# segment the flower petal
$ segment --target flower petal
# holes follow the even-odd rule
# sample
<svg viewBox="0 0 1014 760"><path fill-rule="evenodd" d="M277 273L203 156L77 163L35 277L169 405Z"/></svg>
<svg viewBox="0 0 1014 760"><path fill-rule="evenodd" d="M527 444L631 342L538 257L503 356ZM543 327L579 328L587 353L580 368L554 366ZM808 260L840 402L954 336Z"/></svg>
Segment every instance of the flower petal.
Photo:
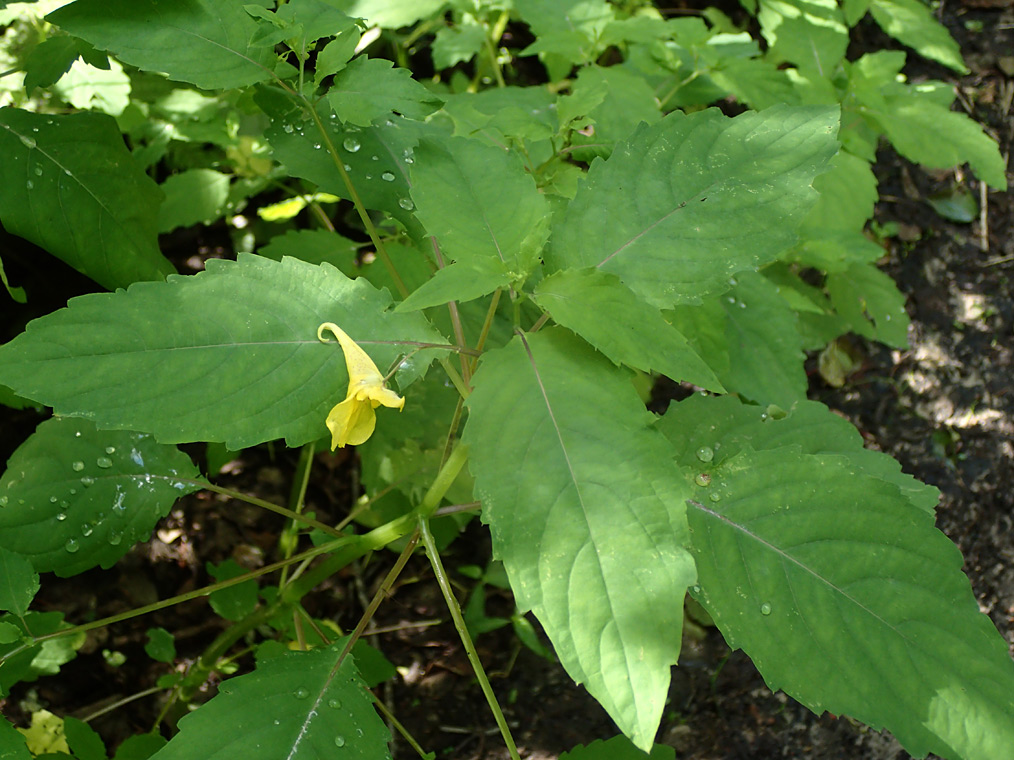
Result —
<svg viewBox="0 0 1014 760"><path fill-rule="evenodd" d="M326 424L332 435L332 450L349 445L360 445L370 438L375 428L376 416L370 401L360 401L353 397L349 397L334 407L327 417Z"/></svg>

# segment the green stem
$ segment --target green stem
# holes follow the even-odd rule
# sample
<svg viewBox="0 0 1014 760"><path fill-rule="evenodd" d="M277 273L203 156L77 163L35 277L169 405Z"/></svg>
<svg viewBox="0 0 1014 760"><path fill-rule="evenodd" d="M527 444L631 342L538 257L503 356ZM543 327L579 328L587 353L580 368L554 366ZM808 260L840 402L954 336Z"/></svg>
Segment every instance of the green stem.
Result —
<svg viewBox="0 0 1014 760"><path fill-rule="evenodd" d="M470 395L471 389L465 383L463 379L456 369L449 362L446 357L440 357L438 360L461 397L466 398Z"/></svg>
<svg viewBox="0 0 1014 760"><path fill-rule="evenodd" d="M390 722L408 743L419 755L422 760L435 760L435 753L425 753L419 744L403 725L399 722L387 706L371 692L370 694L377 709L382 713L386 720Z"/></svg>
<svg viewBox="0 0 1014 760"><path fill-rule="evenodd" d="M182 482L188 482L200 485L205 489L243 501L286 517L292 520L324 532L336 538L345 538L345 535L328 525L284 507L226 488L205 481L178 479Z"/></svg>
<svg viewBox="0 0 1014 760"><path fill-rule="evenodd" d="M430 530L427 518L420 518L419 523L420 534L437 581L476 677L485 696L509 751L512 760L521 760L508 725L487 677L469 634L458 603L454 596L452 588L441 561L434 539Z"/></svg>
<svg viewBox="0 0 1014 760"><path fill-rule="evenodd" d="M297 467L297 479L294 483L289 500L289 506L294 515L302 516L302 511L315 451L316 441L303 445ZM293 519L280 538L284 557L287 558L291 556L296 545L299 521ZM279 586L285 586L288 574L288 568L282 569Z"/></svg>

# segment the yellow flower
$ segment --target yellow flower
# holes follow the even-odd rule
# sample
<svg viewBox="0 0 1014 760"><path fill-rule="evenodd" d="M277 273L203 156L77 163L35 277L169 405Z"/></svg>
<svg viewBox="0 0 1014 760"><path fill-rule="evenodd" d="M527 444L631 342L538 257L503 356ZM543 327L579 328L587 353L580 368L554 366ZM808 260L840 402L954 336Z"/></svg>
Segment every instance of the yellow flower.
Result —
<svg viewBox="0 0 1014 760"><path fill-rule="evenodd" d="M326 420L326 424L332 435L332 448L363 444L374 432L376 421L375 408L380 405L401 410L406 400L384 386L384 379L377 367L365 351L334 323L326 322L318 327L317 336L323 342L328 342L323 334L326 329L332 332L338 340L344 353L349 377L349 384L346 398L331 410Z"/></svg>

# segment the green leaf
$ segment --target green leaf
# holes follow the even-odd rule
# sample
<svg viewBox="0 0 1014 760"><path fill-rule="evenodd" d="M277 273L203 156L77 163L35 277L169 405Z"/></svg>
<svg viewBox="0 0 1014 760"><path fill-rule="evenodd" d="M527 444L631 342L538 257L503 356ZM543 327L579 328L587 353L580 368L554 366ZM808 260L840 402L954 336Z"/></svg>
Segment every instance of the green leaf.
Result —
<svg viewBox="0 0 1014 760"><path fill-rule="evenodd" d="M579 160L589 160L594 156L608 156L616 142L629 137L639 123L654 124L660 120L661 114L655 92L643 77L619 66L603 67L592 65L580 69L573 87L574 96L587 99L594 98L596 93L601 93L601 99L583 115L590 117L593 123L590 135L574 133L571 138L575 157Z"/></svg>
<svg viewBox="0 0 1014 760"><path fill-rule="evenodd" d="M360 198L367 208L386 211L407 226L419 229L412 213L414 205L409 192L409 168L413 160L412 149L418 141L420 131L429 128L397 116L371 128L342 127L325 101L318 104L318 116L324 126L325 138L311 121L305 121L299 108L289 101L263 89L257 96L258 103L272 119L272 126L265 132L276 157L292 175L314 182L320 189L346 199L351 199L350 193L332 158L324 147L327 140L335 147Z"/></svg>
<svg viewBox="0 0 1014 760"><path fill-rule="evenodd" d="M80 55L79 46L83 43L76 38L66 35L56 35L45 40L31 50L24 60L25 77L24 84L25 93L30 96L36 87L48 87L56 82L65 74Z"/></svg>
<svg viewBox="0 0 1014 760"><path fill-rule="evenodd" d="M464 23L451 27L445 27L437 31L432 47L433 64L438 69L450 68L458 63L470 60L481 51L485 43L486 37L484 26L473 23Z"/></svg>
<svg viewBox="0 0 1014 760"><path fill-rule="evenodd" d="M316 265L326 262L343 272L346 276L353 278L358 275L356 260L357 249L362 245L329 230L292 230L273 238L256 252L260 255L279 262L286 256L292 257Z"/></svg>
<svg viewBox="0 0 1014 760"><path fill-rule="evenodd" d="M770 261L795 241L795 228L817 197L810 184L836 150L837 109L824 107L776 107L760 113L749 112L730 120L715 109L685 115L676 111L651 127L640 127L628 141L617 146L608 161L594 163L587 178L561 218L554 224L548 262L557 269L594 266L618 276L633 291L657 307L699 302L702 295L725 289L729 275Z"/></svg>
<svg viewBox="0 0 1014 760"><path fill-rule="evenodd" d="M332 86L329 91L328 100L334 111L343 122L363 127L371 126L375 122L395 112L412 119L421 120L439 108L443 100L413 79L409 70L404 68L394 68L392 62L378 58L369 58L363 55L352 61L335 75Z"/></svg>
<svg viewBox="0 0 1014 760"><path fill-rule="evenodd" d="M865 337L885 343L896 348L908 348L907 329L910 322L904 307L905 297L891 278L871 264L856 264L841 272L834 272L828 275L825 286L836 311L849 325L851 330Z"/></svg>
<svg viewBox="0 0 1014 760"><path fill-rule="evenodd" d="M83 721L72 716L68 716L63 719L63 726L68 746L77 760L106 760L107 756L104 742L97 732Z"/></svg>
<svg viewBox="0 0 1014 760"><path fill-rule="evenodd" d="M767 54L776 61L794 63L802 69L815 71L825 78L830 78L845 55L848 44L848 30L836 0L760 0L757 16L761 26L762 33L769 44Z"/></svg>
<svg viewBox="0 0 1014 760"><path fill-rule="evenodd" d="M357 26L349 29L344 29L337 33L334 39L327 43L325 47L319 52L315 61L314 76L315 83L319 85L323 78L339 71L344 68L348 62L355 55L355 50L361 39L361 35Z"/></svg>
<svg viewBox="0 0 1014 760"><path fill-rule="evenodd" d="M499 260L481 259L464 263L454 263L439 270L396 307L395 312L413 311L443 304L452 301L466 302L487 294L499 287L504 287L512 281L512 275Z"/></svg>
<svg viewBox="0 0 1014 760"><path fill-rule="evenodd" d="M2 283L7 292L14 301L18 303L27 303L27 296L23 288L19 287L12 287L9 282L5 271L3 265L2 259L0 259L0 283Z"/></svg>
<svg viewBox="0 0 1014 760"><path fill-rule="evenodd" d="M173 662L176 656L175 642L174 637L170 632L160 627L154 627L148 629L146 633L147 641L144 647L146 654L153 659L160 662L169 663Z"/></svg>
<svg viewBox="0 0 1014 760"><path fill-rule="evenodd" d="M874 19L884 31L904 44L916 50L920 55L939 62L960 73L968 73L958 45L944 26L934 18L932 10L920 0L871 0L869 10Z"/></svg>
<svg viewBox="0 0 1014 760"><path fill-rule="evenodd" d="M222 441L235 450L284 436L291 447L321 438L328 411L345 397L348 379L343 354L335 343L323 344L316 338L319 324L334 321L365 348L383 371L413 347L404 342L446 342L419 314L386 314L392 298L363 279L350 280L326 263L317 267L290 258L279 262L248 254L237 261L209 260L206 271L193 276L174 276L164 283L140 283L115 294L95 294L70 300L68 307L30 323L27 331L0 349L0 381L20 394L54 407L56 414L89 417L102 427L142 430L165 442ZM405 384L426 370L433 353L424 351L413 358L413 372L398 379Z"/></svg>
<svg viewBox="0 0 1014 760"><path fill-rule="evenodd" d="M516 153L488 146L473 140L450 138L439 142L424 139L415 149L415 163L411 172L412 187L411 194L416 207L416 214L428 233L436 238L445 256L463 263L497 260L517 279L523 278L534 266L548 235L549 207Z"/></svg>
<svg viewBox="0 0 1014 760"><path fill-rule="evenodd" d="M162 193L132 159L112 118L92 113L65 115L42 115L4 107L0 111L0 150L6 158L0 165L0 220L8 231L37 244L107 288L125 287L138 280L159 280L175 270L158 250L155 220Z"/></svg>
<svg viewBox="0 0 1014 760"><path fill-rule="evenodd" d="M40 588L39 577L29 560L20 554L0 546L0 610L10 611L20 616L25 614L33 598Z"/></svg>
<svg viewBox="0 0 1014 760"><path fill-rule="evenodd" d="M342 757L351 760L373 760L390 757L387 745L390 733L374 710L371 696L360 678L351 655L338 662L342 646L339 642L331 647L290 653L261 662L253 673L228 680L220 684L218 696L179 721L180 732L161 750L153 756L157 760L222 760L241 757L251 760L317 760L321 758Z"/></svg>
<svg viewBox="0 0 1014 760"><path fill-rule="evenodd" d="M649 756L636 747L625 736L618 736L607 740L597 740L590 743L586 746L579 745L573 749L560 755L558 760L643 760L647 757L651 760L675 760L675 750L671 747L663 745L652 745Z"/></svg>
<svg viewBox="0 0 1014 760"><path fill-rule="evenodd" d="M803 222L804 238L824 237L829 229L854 232L862 230L867 220L873 216L874 205L878 199L877 182L870 163L845 151L841 151L831 159L827 171L814 179L813 186L821 195Z"/></svg>
<svg viewBox="0 0 1014 760"><path fill-rule="evenodd" d="M716 392L725 392L723 387L711 368L689 344L683 334L665 320L657 308L643 302L613 275L594 269L580 270L563 270L543 280L536 289L536 298L539 304L549 311L555 321L580 335L614 362L646 371L657 371L677 381L686 381Z"/></svg>
<svg viewBox="0 0 1014 760"><path fill-rule="evenodd" d="M61 666L74 658L78 649L84 644L85 636L83 632L76 635L51 638L13 654L13 650L22 648L19 642L11 642L0 646L0 658L5 658L0 669L0 696L8 696L14 684L33 681L42 675L53 675L59 672ZM22 616L6 615L0 617L0 624L9 624L17 627L26 641L71 627L63 621L63 614L58 612L37 612L29 611Z"/></svg>
<svg viewBox="0 0 1014 760"><path fill-rule="evenodd" d="M445 4L446 0L340 0L340 4L350 16L363 18L371 24L387 29L396 29L411 25L420 20L430 17Z"/></svg>
<svg viewBox="0 0 1014 760"><path fill-rule="evenodd" d="M109 60L104 70L93 66L81 60L74 62L70 68L52 88L54 94L77 109L103 112L114 117L119 117L130 103L131 82L129 77L117 61Z"/></svg>
<svg viewBox="0 0 1014 760"><path fill-rule="evenodd" d="M114 760L146 760L167 744L166 740L157 734L147 733L129 736L117 749Z"/></svg>
<svg viewBox="0 0 1014 760"><path fill-rule="evenodd" d="M163 4L156 0L78 0L49 14L47 20L100 49L112 52L122 61L147 71L161 72L178 81L190 82L204 89L232 88L245 86L271 78L276 58L271 47L250 44L259 25L243 8L243 0L180 0Z"/></svg>
<svg viewBox="0 0 1014 760"><path fill-rule="evenodd" d="M949 168L967 162L978 177L995 189L1006 190L1007 186L1005 164L996 142L984 133L980 125L965 115L947 109L929 97L910 91L904 94L886 99L884 108L870 106L863 111L879 124L899 153L911 160L930 168Z"/></svg>
<svg viewBox="0 0 1014 760"><path fill-rule="evenodd" d="M486 353L474 380L464 440L470 448L470 468L475 478L475 494L483 503L483 519L490 524L495 555L504 562L520 608L535 611L569 674L587 688L638 747L650 749L667 695L671 665L678 658L684 589L694 578L694 568L683 546L687 539L680 501L687 492L650 424L652 419L625 375L566 330L553 328L515 339L505 348Z"/></svg>
<svg viewBox="0 0 1014 760"><path fill-rule="evenodd" d="M228 198L230 182L229 176L210 169L191 169L167 178L160 186L166 197L158 213L158 229L160 233L170 232L178 227L190 226L200 223L209 223L221 216Z"/></svg>
<svg viewBox="0 0 1014 760"><path fill-rule="evenodd" d="M6 719L0 718L0 760L32 760L32 755L27 747L25 737L10 723Z"/></svg>
<svg viewBox="0 0 1014 760"><path fill-rule="evenodd" d="M252 579L212 592L209 596L209 604L216 613L227 620L238 621L250 614L256 607L258 600L258 583L256 579ZM248 571L233 560L229 558L217 566L210 562L206 563L206 568L211 576L218 582L226 581L244 574Z"/></svg>
<svg viewBox="0 0 1014 760"><path fill-rule="evenodd" d="M902 472L900 464L888 455L864 448L862 437L855 427L820 403L804 400L796 402L788 412L775 407L763 407L744 404L733 397L711 397L698 394L672 405L657 426L674 446L679 460L688 466L715 468L744 450L767 451L792 446L804 454L843 454L862 476L880 479L896 486L913 505L932 513L939 499L939 491Z"/></svg>
<svg viewBox="0 0 1014 760"><path fill-rule="evenodd" d="M803 454L795 446L760 452L746 449L710 472L712 484L691 502L688 514L700 584L694 595L712 616L730 646L745 650L773 690L779 687L817 713L847 714L875 728L888 728L909 752L920 758L930 751L953 759L988 760L1003 756L1014 742L1014 667L1005 642L979 608L967 578L961 572L961 554L934 526L933 515L908 503L893 485L857 474L847 457Z"/></svg>
<svg viewBox="0 0 1014 760"><path fill-rule="evenodd" d="M201 488L199 473L189 458L173 447L158 444L148 435L118 431L98 431L87 420L56 418L41 423L33 435L14 452L0 481L0 546L22 553L38 571L55 571L62 576L72 575L98 565L108 568L138 540L147 540L157 520L166 515L178 497Z"/></svg>

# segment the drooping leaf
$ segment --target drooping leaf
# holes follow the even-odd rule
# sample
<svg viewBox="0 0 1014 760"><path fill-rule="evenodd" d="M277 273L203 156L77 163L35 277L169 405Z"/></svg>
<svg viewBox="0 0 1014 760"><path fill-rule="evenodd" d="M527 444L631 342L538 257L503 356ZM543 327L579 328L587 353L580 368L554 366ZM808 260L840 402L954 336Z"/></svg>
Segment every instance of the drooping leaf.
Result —
<svg viewBox="0 0 1014 760"><path fill-rule="evenodd" d="M156 214L163 194L132 159L112 118L100 114L43 115L6 107L0 111L0 150L6 158L0 164L0 219L7 230L37 244L107 288L124 287L139 280L159 280L175 270L157 247Z"/></svg>
<svg viewBox="0 0 1014 760"><path fill-rule="evenodd" d="M830 160L827 171L814 179L813 186L821 195L803 222L804 238L821 237L827 230L860 231L873 214L874 205L878 198L876 179L869 162L842 150Z"/></svg>
<svg viewBox="0 0 1014 760"><path fill-rule="evenodd" d="M797 402L789 409L744 404L733 397L709 397L695 395L677 404L672 404L657 426L674 446L679 460L688 465L711 468L720 466L727 460L745 450L766 451L792 446L798 447L802 454L836 454L845 456L861 475L892 483L913 505L932 513L939 499L939 491L902 472L898 461L880 452L864 448L863 439L855 427L820 403L803 400Z"/></svg>
<svg viewBox="0 0 1014 760"><path fill-rule="evenodd" d="M178 81L190 82L204 89L241 87L271 78L275 57L271 46L251 44L258 24L243 8L243 0L179 0L168 3L157 0L78 0L47 15L47 20L100 49L109 51L122 61L147 71L161 72Z"/></svg>
<svg viewBox="0 0 1014 760"><path fill-rule="evenodd" d="M428 90L412 78L409 70L404 68L394 68L392 62L379 58L369 58L364 55L353 60L336 74L327 98L337 116L344 122L366 128L394 112L409 118L421 120L441 106L442 99Z"/></svg>
<svg viewBox="0 0 1014 760"><path fill-rule="evenodd" d="M871 0L869 10L874 19L886 33L912 48L925 57L939 62L960 73L967 73L958 44L943 25L934 16L931 8L920 0Z"/></svg>
<svg viewBox="0 0 1014 760"><path fill-rule="evenodd" d="M628 138L639 123L653 124L660 120L661 114L655 92L642 77L620 66L600 67L595 64L579 69L573 89L574 94L586 98L595 92L602 93L601 101L597 103L583 115L590 117L594 122L588 135L577 132L572 135L572 144L576 149L573 154L580 160L588 160L595 155L608 156L617 141Z"/></svg>
<svg viewBox="0 0 1014 760"><path fill-rule="evenodd" d="M411 193L417 216L429 234L435 237L445 256L459 262L472 262L487 259L498 260L517 280L531 270L548 235L549 207L516 153L488 146L474 140L451 138L442 141L424 140L415 149Z"/></svg>
<svg viewBox="0 0 1014 760"><path fill-rule="evenodd" d="M18 615L23 615L40 587L39 578L30 561L21 554L0 546L0 610L11 611Z"/></svg>
<svg viewBox="0 0 1014 760"><path fill-rule="evenodd" d="M804 454L794 446L759 452L746 449L709 471L711 483L688 502L693 552L700 574L695 593L731 646L745 650L773 689L782 689L814 711L848 715L877 728L887 728L917 758L931 751L951 759L990 760L1004 754L1014 742L1014 667L1003 639L979 610L955 546L934 527L932 515L910 504L894 485L857 474L848 457Z"/></svg>
<svg viewBox="0 0 1014 760"><path fill-rule="evenodd" d="M795 227L818 196L809 185L836 150L837 109L822 107L776 107L760 113L749 112L730 120L714 109L686 115L675 111L653 126L639 128L627 142L617 145L608 161L595 163L573 202L554 226L548 261L554 268L596 267L616 275L637 294L659 307L698 302L703 294L725 289L729 275L771 261L795 240Z"/></svg>
<svg viewBox="0 0 1014 760"><path fill-rule="evenodd" d="M23 287L11 286L7 278L3 265L2 259L0 259L0 280L9 296L17 303L26 303L27 296Z"/></svg>
<svg viewBox="0 0 1014 760"><path fill-rule="evenodd" d="M6 657L0 670L0 696L8 696L13 685L23 682L31 682L43 675L53 675L59 672L61 666L74 658L78 649L84 644L85 636L83 632L78 634L51 638L8 656L15 649L20 649L21 644L16 640L0 645L0 657ZM41 612L29 611L22 616L8 615L0 616L0 626L15 626L27 641L32 637L43 636L70 627L64 620L61 612Z"/></svg>
<svg viewBox="0 0 1014 760"><path fill-rule="evenodd" d="M763 35L769 44L769 55L778 62L791 62L803 69L813 70L826 78L830 78L839 62L844 57L848 43L848 30L836 0L760 0L757 16Z"/></svg>
<svg viewBox="0 0 1014 760"><path fill-rule="evenodd" d="M327 411L346 396L348 377L342 352L334 342L326 345L317 339L317 326L331 320L364 346L379 367L386 368L412 348L411 342L446 343L421 315L386 313L392 298L363 279L350 280L326 263L316 267L290 258L278 263L255 255L241 255L239 262L209 260L206 271L191 277L175 276L164 283L140 283L116 294L98 294L72 299L68 307L31 323L25 333L0 349L0 381L21 394L52 406L57 414L91 417L100 427L142 430L167 443L199 440L225 442L233 451L282 436L293 447L322 437ZM403 385L423 373L433 357L431 351L414 355L411 369L397 375Z"/></svg>
<svg viewBox="0 0 1014 760"><path fill-rule="evenodd" d="M560 755L559 760L644 760L648 758L652 760L675 760L675 750L671 747L663 745L654 745L647 756L644 751L634 746L625 736L618 736L607 740L596 740L585 746L580 745L571 750Z"/></svg>
<svg viewBox="0 0 1014 760"><path fill-rule="evenodd" d="M149 435L120 431L98 431L86 419L56 418L45 421L12 456L0 482L0 546L23 554L38 571L54 571L66 577L98 565L108 568L139 540L146 540L157 522L181 495L200 489L200 474L189 458L173 447L156 443Z"/></svg>
<svg viewBox="0 0 1014 760"><path fill-rule="evenodd" d="M45 40L31 50L24 60L25 77L24 84L25 93L30 96L36 87L48 87L60 79L80 55L80 47L85 44L79 39L66 35L55 35Z"/></svg>
<svg viewBox="0 0 1014 760"><path fill-rule="evenodd" d="M565 270L554 274L539 283L536 292L537 301L551 313L555 321L577 333L615 362L646 371L657 371L676 381L686 381L718 393L725 390L711 368L690 345L684 335L664 319L658 309L642 301L613 275L594 269L581 270Z"/></svg>
<svg viewBox="0 0 1014 760"><path fill-rule="evenodd" d="M520 607L535 610L570 676L586 686L639 748L651 748L670 682L670 667L679 653L683 592L695 574L683 544L687 537L678 500L687 492L649 426L651 419L625 375L567 331L553 328L513 340L506 348L487 353L475 377L465 434L477 496L483 503L483 519L490 524L496 557L503 560Z"/></svg>
<svg viewBox="0 0 1014 760"><path fill-rule="evenodd" d="M352 760L383 760L390 757L387 745L389 734L385 725L373 708L372 699L359 675L351 655L337 663L342 647L340 642L330 647L284 654L261 662L253 673L223 681L216 697L180 721L180 732L162 749L153 756L154 760L223 760L240 757L250 760L317 760L321 758L340 757Z"/></svg>

